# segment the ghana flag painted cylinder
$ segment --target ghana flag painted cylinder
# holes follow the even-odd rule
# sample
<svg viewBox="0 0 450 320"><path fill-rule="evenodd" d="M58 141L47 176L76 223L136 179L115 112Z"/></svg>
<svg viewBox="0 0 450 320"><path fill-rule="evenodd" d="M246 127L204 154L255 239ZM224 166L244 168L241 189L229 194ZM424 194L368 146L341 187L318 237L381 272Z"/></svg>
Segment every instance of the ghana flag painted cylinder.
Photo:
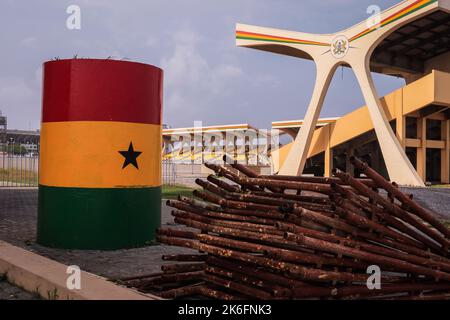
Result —
<svg viewBox="0 0 450 320"><path fill-rule="evenodd" d="M46 62L43 67L43 95L39 176L38 225L37 242L45 246L69 249L87 249L110 250L143 246L153 241L161 220L161 159L162 137L161 128L163 70L150 65L123 61L88 59L69 59Z"/></svg>

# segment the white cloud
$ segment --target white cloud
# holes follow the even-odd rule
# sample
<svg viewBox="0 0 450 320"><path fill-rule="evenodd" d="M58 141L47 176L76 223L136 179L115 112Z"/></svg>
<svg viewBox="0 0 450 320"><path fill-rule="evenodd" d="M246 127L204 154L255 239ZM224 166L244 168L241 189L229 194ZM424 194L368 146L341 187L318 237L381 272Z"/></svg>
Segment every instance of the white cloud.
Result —
<svg viewBox="0 0 450 320"><path fill-rule="evenodd" d="M40 88L42 86L43 74L42 70L42 66L39 66L35 71L35 80L34 78L36 85Z"/></svg>
<svg viewBox="0 0 450 320"><path fill-rule="evenodd" d="M203 44L203 40L200 35L191 29L187 28L183 28L177 32L172 36L172 40L174 48L170 56L162 59L161 65L165 72L165 91L167 95L166 104L166 110L169 110L175 114L180 110L187 112L188 109L191 114L202 114L205 112L210 112L210 103L217 99L222 98L232 93L226 88L231 87L233 81L237 81L243 74L242 69L238 66L223 62L215 63L210 63L199 48Z"/></svg>
<svg viewBox="0 0 450 320"><path fill-rule="evenodd" d="M239 67L232 65L219 65L215 70L216 75L219 77L235 77L240 76L244 73L242 71Z"/></svg>
<svg viewBox="0 0 450 320"><path fill-rule="evenodd" d="M27 99L33 95L33 91L26 83L23 78L11 77L7 77L5 78L0 78L0 103L3 101L22 101Z"/></svg>
<svg viewBox="0 0 450 320"><path fill-rule="evenodd" d="M179 85L184 86L190 83L197 85L200 84L201 78L206 76L206 74L209 70L208 64L205 58L197 51L197 43L199 42L199 38L197 34L191 30L185 29L176 33L173 37L173 42L175 46L173 53L169 58L163 58L161 64L164 70L166 70L166 86L175 86Z"/></svg>
<svg viewBox="0 0 450 320"><path fill-rule="evenodd" d="M144 43L146 47L156 47L159 42L159 39L157 37L153 36L149 35L151 36L148 36Z"/></svg>
<svg viewBox="0 0 450 320"><path fill-rule="evenodd" d="M215 1L193 0L136 0L132 1L108 0L78 0L74 2L43 0L31 9L26 1L2 0L2 16L0 32L2 47L0 54L0 108L8 112L10 126L28 128L28 121L39 124L41 97L41 66L43 62L54 57L67 58L77 54L81 57L104 58L112 56L161 66L165 71L165 120L176 126L185 126L197 119L209 124L228 123L247 121L255 125L262 122L268 123L275 118L300 118L309 102L315 73L311 63L270 54L235 48L234 29L237 22L311 32L332 32L367 17L365 9L372 0L331 0L323 2L312 0L297 1L249 0ZM327 101L339 101L339 115L360 104L353 93L360 88L345 79L345 88L353 91L345 92L341 89L331 90ZM79 4L82 11L82 30L78 32L69 31L65 26L66 8L69 4ZM397 0L383 0L383 6L392 4ZM385 92L392 86L384 84Z"/></svg>
<svg viewBox="0 0 450 320"><path fill-rule="evenodd" d="M23 78L15 77L2 77L0 80L0 108L4 115L8 116L9 127L22 128L26 128L31 124L35 128L39 127L40 101L40 92L38 88L27 83ZM34 121L30 121L31 118Z"/></svg>
<svg viewBox="0 0 450 320"><path fill-rule="evenodd" d="M23 39L22 39L19 44L24 47L31 48L36 48L38 43L38 39L34 37L28 37Z"/></svg>

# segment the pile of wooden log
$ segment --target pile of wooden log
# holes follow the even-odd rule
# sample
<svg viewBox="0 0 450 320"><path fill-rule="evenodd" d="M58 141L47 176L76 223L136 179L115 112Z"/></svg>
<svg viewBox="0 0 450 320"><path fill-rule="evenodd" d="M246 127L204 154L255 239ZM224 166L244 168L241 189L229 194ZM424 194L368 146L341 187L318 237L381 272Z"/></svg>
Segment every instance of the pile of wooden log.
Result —
<svg viewBox="0 0 450 320"><path fill-rule="evenodd" d="M196 183L204 189L194 191L195 198L180 197L166 203L171 207L175 222L183 227L163 228L159 229L159 241L164 244L194 249L198 253L162 256L164 260L176 261L178 263L163 266L160 274L125 279L129 285L145 292L156 293L166 298L265 299L450 299L450 230L439 221L435 215L414 201L412 197L402 192L395 183L391 183L356 158L351 158L353 165L367 177L359 180L336 169L333 178L294 176L259 176L246 167L228 159L226 166L206 164L215 174Z"/></svg>

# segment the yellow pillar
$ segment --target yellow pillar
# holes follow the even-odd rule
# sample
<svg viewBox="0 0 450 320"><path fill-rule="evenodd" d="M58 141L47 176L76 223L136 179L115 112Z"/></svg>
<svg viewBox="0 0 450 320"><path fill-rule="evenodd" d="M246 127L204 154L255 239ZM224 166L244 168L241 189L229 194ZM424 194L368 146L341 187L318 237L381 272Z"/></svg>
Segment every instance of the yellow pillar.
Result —
<svg viewBox="0 0 450 320"><path fill-rule="evenodd" d="M405 123L406 121L406 117L403 116L399 116L396 121L396 132L397 138L403 148L404 149L405 149L406 135L406 127Z"/></svg>
<svg viewBox="0 0 450 320"><path fill-rule="evenodd" d="M446 121L442 121L442 138L445 142L445 148L441 150L441 182L445 184L446 184L450 183L450 128L450 120L444 120Z"/></svg>
<svg viewBox="0 0 450 320"><path fill-rule="evenodd" d="M426 144L427 138L426 129L427 119L425 118L418 118L418 137L421 141L421 145L417 150L417 172L424 182L426 182Z"/></svg>
<svg viewBox="0 0 450 320"><path fill-rule="evenodd" d="M194 134L190 134L190 146L189 159L193 159L194 158L193 155L194 155L196 150L197 150L198 136L196 133L198 129L197 127L195 130L194 128ZM202 148L202 154L201 161L202 165L204 163L203 154L203 150ZM200 139L203 148L203 134Z"/></svg>
<svg viewBox="0 0 450 320"><path fill-rule="evenodd" d="M325 149L324 171L324 176L327 177L331 177L332 173L333 165L333 151L331 147L331 139L332 125L334 128L334 124L331 124L324 127L323 128L324 132L324 136L326 140L325 143L326 148Z"/></svg>
<svg viewBox="0 0 450 320"><path fill-rule="evenodd" d="M406 138L406 118L403 114L403 96L401 95L400 94L398 98L396 95L395 111L397 120L396 121L396 134L398 141L399 139L400 144L403 148L403 150L405 150Z"/></svg>

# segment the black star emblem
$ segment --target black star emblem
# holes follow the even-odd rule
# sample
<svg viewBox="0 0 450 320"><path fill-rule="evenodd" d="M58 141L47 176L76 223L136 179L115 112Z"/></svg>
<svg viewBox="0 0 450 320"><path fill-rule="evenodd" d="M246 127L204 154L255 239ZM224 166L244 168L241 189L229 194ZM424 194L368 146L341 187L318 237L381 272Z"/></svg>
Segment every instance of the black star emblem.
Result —
<svg viewBox="0 0 450 320"><path fill-rule="evenodd" d="M135 151L134 150L133 145L131 141L129 147L127 151L118 151L125 159L122 169L126 168L129 164L131 164L137 169L139 169L137 161L137 159L142 153L143 152Z"/></svg>

